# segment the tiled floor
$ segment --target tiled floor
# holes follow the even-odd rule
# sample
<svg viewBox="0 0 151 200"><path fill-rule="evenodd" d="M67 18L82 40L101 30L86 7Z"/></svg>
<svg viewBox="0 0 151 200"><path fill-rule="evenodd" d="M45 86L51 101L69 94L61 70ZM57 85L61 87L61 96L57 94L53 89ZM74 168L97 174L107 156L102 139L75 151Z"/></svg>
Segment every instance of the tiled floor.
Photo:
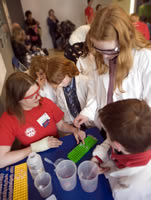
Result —
<svg viewBox="0 0 151 200"><path fill-rule="evenodd" d="M52 56L60 55L64 55L64 52L59 50L51 49L49 50L47 51L49 51L49 55Z"/></svg>

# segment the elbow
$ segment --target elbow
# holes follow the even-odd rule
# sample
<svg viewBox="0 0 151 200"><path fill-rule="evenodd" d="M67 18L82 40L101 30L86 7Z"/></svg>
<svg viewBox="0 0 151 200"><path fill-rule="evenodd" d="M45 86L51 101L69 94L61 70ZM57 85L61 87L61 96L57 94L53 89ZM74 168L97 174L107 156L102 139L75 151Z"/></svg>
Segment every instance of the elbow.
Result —
<svg viewBox="0 0 151 200"><path fill-rule="evenodd" d="M58 130L63 130L64 128L64 121L62 119L60 122L56 124Z"/></svg>
<svg viewBox="0 0 151 200"><path fill-rule="evenodd" d="M0 158L0 169L6 167L7 165L4 159Z"/></svg>
<svg viewBox="0 0 151 200"><path fill-rule="evenodd" d="M0 168L3 168L8 166L9 165L8 162L9 164L6 154L2 154L4 155L0 155Z"/></svg>

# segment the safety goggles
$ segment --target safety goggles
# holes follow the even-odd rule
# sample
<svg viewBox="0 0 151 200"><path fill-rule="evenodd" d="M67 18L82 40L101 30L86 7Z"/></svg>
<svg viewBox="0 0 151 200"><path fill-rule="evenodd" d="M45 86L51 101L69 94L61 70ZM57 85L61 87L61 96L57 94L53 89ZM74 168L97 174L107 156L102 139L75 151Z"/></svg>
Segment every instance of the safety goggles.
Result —
<svg viewBox="0 0 151 200"><path fill-rule="evenodd" d="M35 98L36 99L39 95L40 86L38 86L38 89L32 94L23 98L24 99L30 99Z"/></svg>
<svg viewBox="0 0 151 200"><path fill-rule="evenodd" d="M99 52L105 55L115 55L119 53L120 52L120 48L118 47L113 48L115 49L105 49L107 50L96 48L98 47L93 46L94 49Z"/></svg>

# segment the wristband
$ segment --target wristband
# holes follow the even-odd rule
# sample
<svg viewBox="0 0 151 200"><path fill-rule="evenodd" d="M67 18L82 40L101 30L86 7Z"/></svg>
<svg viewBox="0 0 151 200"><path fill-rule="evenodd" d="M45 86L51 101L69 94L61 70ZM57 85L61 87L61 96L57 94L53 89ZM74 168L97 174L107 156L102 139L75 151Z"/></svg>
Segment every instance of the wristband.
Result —
<svg viewBox="0 0 151 200"><path fill-rule="evenodd" d="M100 164L103 163L102 158L101 160L98 156L94 156L99 162Z"/></svg>
<svg viewBox="0 0 151 200"><path fill-rule="evenodd" d="M50 136L46 137L36 142L30 144L32 152L40 152L45 151L49 149L48 143L48 139L49 137Z"/></svg>

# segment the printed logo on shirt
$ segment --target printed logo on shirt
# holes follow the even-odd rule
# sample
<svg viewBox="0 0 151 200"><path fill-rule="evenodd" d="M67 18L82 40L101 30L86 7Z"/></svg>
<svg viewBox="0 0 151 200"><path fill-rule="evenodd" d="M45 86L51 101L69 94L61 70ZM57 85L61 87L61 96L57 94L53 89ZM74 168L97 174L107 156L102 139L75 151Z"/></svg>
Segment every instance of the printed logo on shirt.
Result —
<svg viewBox="0 0 151 200"><path fill-rule="evenodd" d="M44 113L37 121L41 126L45 128L46 127L47 127L50 122L50 118L48 114L46 113Z"/></svg>
<svg viewBox="0 0 151 200"><path fill-rule="evenodd" d="M28 137L32 137L36 134L36 130L32 127L28 128L27 128L25 132L26 136Z"/></svg>

